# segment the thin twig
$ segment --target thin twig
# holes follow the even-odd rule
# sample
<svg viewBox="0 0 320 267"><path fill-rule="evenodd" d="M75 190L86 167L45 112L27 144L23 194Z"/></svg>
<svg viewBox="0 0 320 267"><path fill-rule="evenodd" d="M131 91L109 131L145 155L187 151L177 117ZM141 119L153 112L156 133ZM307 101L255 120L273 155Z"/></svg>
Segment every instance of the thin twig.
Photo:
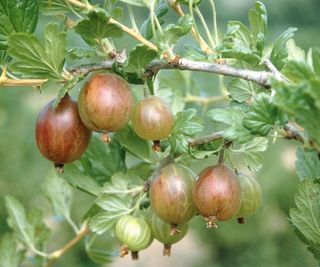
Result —
<svg viewBox="0 0 320 267"><path fill-rule="evenodd" d="M275 78L280 81L285 81L287 80L283 74L276 68L270 60L266 58L266 59L263 60L263 65L264 63L266 67L273 73Z"/></svg>
<svg viewBox="0 0 320 267"><path fill-rule="evenodd" d="M212 9L213 23L213 31L215 34L215 39L216 45L219 45L220 42L218 33L217 18L217 14L215 5L214 0L211 0L209 1Z"/></svg>
<svg viewBox="0 0 320 267"><path fill-rule="evenodd" d="M135 29L132 29L124 25L116 20L112 18L110 18L109 22L115 25L116 25L135 39L141 43L144 44L152 49L156 51L158 51L158 47L146 39L138 32L137 33ZM95 7L88 3L89 4L85 4L77 0L67 0L67 1L75 6L79 7L80 8L89 10L94 8Z"/></svg>
<svg viewBox="0 0 320 267"><path fill-rule="evenodd" d="M222 138L223 132L224 131L218 131L220 132L215 132L211 134L200 137L198 138L188 140L189 146L196 146L210 142L218 139Z"/></svg>
<svg viewBox="0 0 320 267"><path fill-rule="evenodd" d="M209 104L222 101L227 99L226 97L221 95L217 96L200 96L187 94L184 98L184 102L194 102L202 104Z"/></svg>
<svg viewBox="0 0 320 267"><path fill-rule="evenodd" d="M135 39L141 43L156 51L158 51L158 47L151 42L144 38L141 34L130 28L122 24L116 20L112 18L110 18L109 22L120 27L123 31L127 33Z"/></svg>
<svg viewBox="0 0 320 267"><path fill-rule="evenodd" d="M59 249L49 254L49 258L50 260L43 266L45 267L49 267L65 253L70 250L73 246L83 239L86 235L90 233L90 230L86 224L84 224L77 235L65 245Z"/></svg>
<svg viewBox="0 0 320 267"><path fill-rule="evenodd" d="M208 27L204 18L199 8L197 7L196 6L195 10L202 24L205 31L210 44L212 49L214 49L216 45L213 39Z"/></svg>
<svg viewBox="0 0 320 267"><path fill-rule="evenodd" d="M267 88L270 88L269 78L274 77L274 74L270 72L264 71L255 71L246 69L242 69L231 66L227 64L223 64L204 62L195 61L183 58L182 58L173 64L163 60L155 60L145 67L146 70L144 75L147 76L153 75L163 69L173 69L193 71L213 73L226 76L236 77L257 83ZM91 72L101 70L108 70L112 69L112 66L115 61L113 60L92 64L87 64L72 68L67 71L72 75L82 74L84 76L88 75ZM0 80L0 85L31 86L39 86L48 80L19 80L7 79L1 82ZM119 63L120 65L124 63Z"/></svg>
<svg viewBox="0 0 320 267"><path fill-rule="evenodd" d="M131 21L131 25L134 31L139 32L139 30L137 26L133 11L132 7L130 7L132 6L128 4L127 6L130 20Z"/></svg>

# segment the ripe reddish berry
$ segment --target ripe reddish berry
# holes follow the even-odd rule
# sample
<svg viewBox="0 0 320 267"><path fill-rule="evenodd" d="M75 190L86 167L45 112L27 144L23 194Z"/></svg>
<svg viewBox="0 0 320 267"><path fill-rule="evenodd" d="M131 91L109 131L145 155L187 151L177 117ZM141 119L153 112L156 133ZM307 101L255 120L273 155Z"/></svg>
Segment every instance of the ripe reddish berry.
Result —
<svg viewBox="0 0 320 267"><path fill-rule="evenodd" d="M86 149L89 143L91 135L91 131L87 129L81 120L79 115L77 102L71 99L71 97L67 94L62 99L55 111L52 106L54 100L51 101L43 107L38 116L35 129L36 143L42 155L54 163L58 171L63 171L63 165L66 163L72 162L80 157Z"/></svg>
<svg viewBox="0 0 320 267"><path fill-rule="evenodd" d="M108 132L120 131L129 121L133 105L133 98L131 90L128 83L118 75L110 73L100 73L92 76L84 85L80 92L78 101L79 103L79 112L82 120L87 127L93 131L101 132L105 134L103 137L108 142Z"/></svg>

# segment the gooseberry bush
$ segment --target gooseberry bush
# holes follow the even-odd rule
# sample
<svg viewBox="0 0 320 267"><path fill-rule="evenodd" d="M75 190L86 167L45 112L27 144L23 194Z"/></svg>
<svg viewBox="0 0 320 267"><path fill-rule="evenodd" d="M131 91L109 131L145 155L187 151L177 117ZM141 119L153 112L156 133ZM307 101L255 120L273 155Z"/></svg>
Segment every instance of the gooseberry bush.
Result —
<svg viewBox="0 0 320 267"><path fill-rule="evenodd" d="M0 63L1 69L0 86L22 86L33 87L44 93L55 90L57 96L41 110L35 124L35 136L38 147L43 156L52 162L56 170L45 179L42 189L50 201L56 215L62 216L73 228L76 236L55 252L45 251L50 231L39 208L27 212L19 200L11 196L5 197L9 225L13 232L3 236L0 247L0 266L17 267L32 254L38 266L50 266L77 243L83 240L85 249L92 261L103 264L110 261L112 254L96 245L96 238L109 231L119 241L119 256L125 256L131 251L133 259L137 259L139 251L145 249L156 239L164 244L164 255L171 255L171 246L187 235L190 220L195 216L204 216L204 227L216 228L225 220L237 220L241 224L261 206L263 189L253 177L263 166L262 152L277 138L298 141L296 168L300 183L295 199L296 207L291 208L289 221L315 258L320 260L320 183L320 123L320 48L310 48L306 53L293 42L295 28L289 28L271 42L267 43L267 10L262 2L257 1L249 11L248 22L229 21L223 34L218 30L216 14L223 11L216 10L214 0L203 1L169 0L0 0ZM208 72L219 76L220 95L192 95L166 84L162 78L170 72ZM93 197L92 206L78 223L71 216L73 189L82 190ZM212 163L197 175L189 167L189 162L212 157ZM84 40L85 46L73 48L68 40L76 35ZM148 15L140 26L134 17L140 9L148 10ZM33 34L43 16L49 20L40 34ZM137 43L126 52L124 36L130 36ZM187 107L186 100L201 104L203 116L195 109ZM202 14L203 4L212 8L212 18L205 18ZM233 158L242 159L247 169L240 170L234 163ZM176 22L168 22L168 13L171 9L176 15ZM195 41L185 44L185 36L192 36ZM207 110L209 105L214 105L216 101L220 102L217 108ZM213 29L208 26L208 20L213 21Z"/></svg>

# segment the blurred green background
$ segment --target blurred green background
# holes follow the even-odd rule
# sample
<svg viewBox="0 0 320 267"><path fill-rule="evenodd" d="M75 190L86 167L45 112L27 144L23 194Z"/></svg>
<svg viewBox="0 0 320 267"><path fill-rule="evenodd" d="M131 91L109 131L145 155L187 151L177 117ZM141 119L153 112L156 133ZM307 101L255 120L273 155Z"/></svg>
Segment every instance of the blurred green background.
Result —
<svg viewBox="0 0 320 267"><path fill-rule="evenodd" d="M289 209L295 205L293 199L297 188L298 180L295 174L295 142L276 141L265 154L265 166L256 176L262 186L264 194L263 204L258 213L248 219L246 225L239 225L234 221L220 223L218 230L209 230L205 228L204 221L198 217L191 221L192 226L188 236L174 247L172 258L165 258L161 256L160 245L156 243L146 251L141 253L140 262L132 263L130 259L119 259L115 256L113 266L180 266L227 267L231 266L246 267L286 267L315 266L316 262L303 244L299 241L289 223L288 218ZM38 207L42 208L46 215L46 222L53 230L49 246L50 251L58 248L72 237L71 228L65 223L55 219L49 204L41 192L41 183L52 167L50 163L42 158L36 147L34 136L34 125L37 114L43 105L57 93L54 88L41 94L34 88L0 88L0 196L12 195L18 198L27 208ZM320 44L320 19L319 14L320 0L283 0L279 1L265 0L269 16L269 42L288 27L297 27L296 43L305 49ZM220 33L225 32L227 20L240 20L247 23L247 12L254 1L244 0L216 0ZM190 89L193 93L197 91L204 95L216 95L220 93L216 76L205 74L191 74L185 73L182 77L194 80ZM76 248L64 255L54 266L75 267L85 267L98 266L89 261L79 243ZM73 214L78 221L89 207L92 198L81 192L76 192ZM1 197L0 206L0 238L8 229L3 200ZM195 162L191 166L195 172L214 162L214 158ZM117 42L119 49L125 48L129 51L134 43L129 37L122 41ZM201 8L210 26L211 16L205 0ZM74 46L84 45L80 39L71 34L70 43ZM141 23L147 14L146 10L135 9ZM107 237L105 247L110 247L112 240ZM45 23L40 23L36 32L40 33ZM23 266L34 266L32 258ZM183 43L194 42L188 36ZM175 80L180 74L170 74ZM201 116L201 107L196 105ZM176 19L174 14L170 12L172 19ZM180 84L181 91L186 89Z"/></svg>

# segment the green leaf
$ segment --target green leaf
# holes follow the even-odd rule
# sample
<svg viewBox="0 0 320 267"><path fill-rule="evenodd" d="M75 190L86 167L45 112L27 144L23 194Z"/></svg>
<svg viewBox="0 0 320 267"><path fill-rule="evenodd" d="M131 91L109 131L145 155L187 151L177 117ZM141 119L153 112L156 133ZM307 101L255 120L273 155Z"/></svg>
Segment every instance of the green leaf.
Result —
<svg viewBox="0 0 320 267"><path fill-rule="evenodd" d="M5 204L8 214L8 223L9 225L12 229L18 236L20 240L28 246L33 247L35 243L35 234L34 230L32 226L29 222L24 208L20 202L15 198L10 196L6 196L5 199Z"/></svg>
<svg viewBox="0 0 320 267"><path fill-rule="evenodd" d="M69 12L80 12L81 10L81 8L73 6L71 4L64 0L38 0L40 10L42 14L47 15L56 16L63 15Z"/></svg>
<svg viewBox="0 0 320 267"><path fill-rule="evenodd" d="M83 167L78 163L74 162L64 166L64 172L63 174L59 174L60 177L64 179L74 187L90 194L96 196L100 193L101 188L97 181L93 178L83 173Z"/></svg>
<svg viewBox="0 0 320 267"><path fill-rule="evenodd" d="M236 21L229 21L227 27L228 25L227 31L223 39L222 44L218 49L218 50L224 58L234 58L240 61L244 61L250 64L255 65L259 63L261 59L259 55L254 53L251 48L252 44L252 38L250 30L244 25L240 22Z"/></svg>
<svg viewBox="0 0 320 267"><path fill-rule="evenodd" d="M151 149L151 143L144 140L137 136L131 128L132 127L128 126L123 129L115 134L115 137L118 142L127 150L138 157L146 162L151 163L156 162L160 159L159 158L158 154Z"/></svg>
<svg viewBox="0 0 320 267"><path fill-rule="evenodd" d="M229 21L227 25L227 30L224 37L222 42L224 47L228 49L231 49L235 47L242 47L249 48L251 43L251 33L249 29L239 21Z"/></svg>
<svg viewBox="0 0 320 267"><path fill-rule="evenodd" d="M305 150L301 147L298 147L296 155L297 155L297 159L295 163L297 171L297 175L298 175L301 181L308 179L313 179L320 178L320 162L319 160L317 151L311 150Z"/></svg>
<svg viewBox="0 0 320 267"><path fill-rule="evenodd" d="M59 92L52 105L53 109L56 109L64 96L72 89L73 89L78 82L79 81L79 77L77 75L70 80L67 81L64 85L59 91Z"/></svg>
<svg viewBox="0 0 320 267"><path fill-rule="evenodd" d="M101 43L102 39L107 38L114 38L122 36L122 30L117 26L109 22L110 16L102 9L97 9L89 12L87 15L89 19L85 19L81 21L76 25L75 30L89 45L96 45Z"/></svg>
<svg viewBox="0 0 320 267"><path fill-rule="evenodd" d="M295 82L298 82L302 80L312 80L315 76L315 75L312 69L308 64L306 61L289 61L285 67L284 70L284 74L291 80Z"/></svg>
<svg viewBox="0 0 320 267"><path fill-rule="evenodd" d="M267 149L268 145L268 139L263 137L255 137L250 141L241 145L239 148L230 150L234 153L240 153L240 154L244 159L248 168L252 171L258 172L262 167L263 165L263 157L261 153L262 152L263 152Z"/></svg>
<svg viewBox="0 0 320 267"><path fill-rule="evenodd" d="M11 58L8 55L6 51L0 50L0 68L6 65L10 62Z"/></svg>
<svg viewBox="0 0 320 267"><path fill-rule="evenodd" d="M231 50L222 50L221 53L224 59L225 58L232 58L237 59L237 60L246 62L252 65L257 65L261 60L261 58L257 55L253 53L251 49L247 48L236 47Z"/></svg>
<svg viewBox="0 0 320 267"><path fill-rule="evenodd" d="M159 22L160 22L160 25L163 25L165 21L164 21L163 17L168 13L169 9L168 4L165 2L159 2L161 3L157 6L155 11L154 12L157 17ZM141 29L140 31L147 40L150 40L153 36L152 25L151 20L151 16L149 15L148 19L144 21L141 27ZM156 27L157 30L157 25L155 25Z"/></svg>
<svg viewBox="0 0 320 267"><path fill-rule="evenodd" d="M127 210L126 212L120 213L122 212L111 213L113 212L101 212L92 217L90 221L89 222L89 227L91 231L99 235L100 235L109 230L114 226L119 218L124 215L128 214Z"/></svg>
<svg viewBox="0 0 320 267"><path fill-rule="evenodd" d="M246 116L244 110L238 106L234 106L236 107L231 107L227 109L223 108L213 109L209 111L207 115L214 121L223 123L229 126L223 130L223 137L229 140L235 140L241 143L245 143L253 138L252 134L242 123Z"/></svg>
<svg viewBox="0 0 320 267"><path fill-rule="evenodd" d="M286 44L287 49L288 53L288 60L303 61L307 60L306 59L306 55L305 51L296 45L294 39L289 39Z"/></svg>
<svg viewBox="0 0 320 267"><path fill-rule="evenodd" d="M273 127L276 124L284 123L283 115L280 111L277 106L272 103L270 97L267 93L261 93L256 96L254 103L251 105L251 110L247 113L247 117L245 118L243 123L245 127L249 129L253 134L257 134L263 136L267 136L269 132Z"/></svg>
<svg viewBox="0 0 320 267"><path fill-rule="evenodd" d="M34 229L35 237L34 241L35 247L43 248L44 243L49 239L51 231L50 230L45 224L43 220L44 219L44 215L42 210L37 208L33 208L28 214L28 220Z"/></svg>
<svg viewBox="0 0 320 267"><path fill-rule="evenodd" d="M131 52L127 61L123 69L126 72L136 73L141 77L145 70L145 67L154 59L158 57L158 52L144 45L137 45Z"/></svg>
<svg viewBox="0 0 320 267"><path fill-rule="evenodd" d="M66 51L66 33L60 31L57 24L51 24L53 23L47 25L44 35L44 42L40 42L34 35L23 33L16 33L9 36L8 43L8 54L17 60L10 67L15 71L20 73L26 77L59 80L63 79L62 74Z"/></svg>
<svg viewBox="0 0 320 267"><path fill-rule="evenodd" d="M320 109L318 104L319 100L310 96L309 91L317 91L319 87L314 87L306 81L302 82L298 84L287 83L276 81L272 81L272 86L277 93L274 98L274 102L281 110L287 114L289 118L301 125L308 133L310 137L314 139L320 145L320 125L317 118L320 118Z"/></svg>
<svg viewBox="0 0 320 267"><path fill-rule="evenodd" d="M89 223L89 228L90 226L91 231L95 232L100 235L101 234L113 227L117 220L122 216L128 214L132 211L131 204L131 198L129 197L125 198L125 197L120 198L115 196L111 196L107 194L103 194L97 199L96 204L106 211L104 211L99 213L92 217Z"/></svg>
<svg viewBox="0 0 320 267"><path fill-rule="evenodd" d="M116 213L118 212L120 213L125 212L129 212L131 208L130 201L131 201L131 197L127 196L128 197L120 197L122 198L112 195L111 196L108 194L102 194L101 197L100 195L96 201L96 204L104 210L112 213Z"/></svg>
<svg viewBox="0 0 320 267"><path fill-rule="evenodd" d="M314 253L314 255L318 260L320 257L320 204L319 198L320 194L320 185L312 180L306 180L299 185L298 192L295 197L295 201L297 208L290 209L290 216L292 224L304 238L304 242L309 245L309 250Z"/></svg>
<svg viewBox="0 0 320 267"><path fill-rule="evenodd" d="M317 47L312 49L312 54L313 68L317 76L320 76L320 47Z"/></svg>
<svg viewBox="0 0 320 267"><path fill-rule="evenodd" d="M73 191L71 186L63 179L59 177L54 173L50 173L47 177L44 184L43 185L43 191L50 201L53 207L55 214L59 216L63 216L65 218L69 219L71 216L71 209L73 201Z"/></svg>
<svg viewBox="0 0 320 267"><path fill-rule="evenodd" d="M20 202L16 198L9 196L5 196L5 204L8 214L8 224L17 235L19 239L31 249L34 250L37 246L41 246L43 242L48 239L50 233L48 229L44 224L42 220L43 218L43 214L41 210L37 209L32 210L27 216L26 212L24 208Z"/></svg>
<svg viewBox="0 0 320 267"><path fill-rule="evenodd" d="M273 45L273 47L270 56L270 60L277 69L280 70L283 68L287 61L288 55L288 48L287 50L286 44L290 38L291 39L294 36L294 32L298 29L295 28L289 28L280 35L276 40Z"/></svg>
<svg viewBox="0 0 320 267"><path fill-rule="evenodd" d="M255 85L251 82L247 81L243 79L237 78L233 78L235 79L232 79L228 86L228 92L229 92L232 99L240 103L244 102L244 101L248 100L253 96L255 92L254 91Z"/></svg>
<svg viewBox="0 0 320 267"><path fill-rule="evenodd" d="M89 49L77 47L73 48L70 48L67 53L70 58L72 59L76 59L91 58L97 55L97 52L93 49Z"/></svg>
<svg viewBox="0 0 320 267"><path fill-rule="evenodd" d="M38 20L38 4L37 0L0 0L0 49L6 49L7 45L7 39L10 34L19 32L24 33L33 33L36 27Z"/></svg>
<svg viewBox="0 0 320 267"><path fill-rule="evenodd" d="M185 35L190 31L193 26L193 20L191 16L190 15L186 15L182 17L181 17L176 24L171 24L167 25L165 29L163 30L164 34L163 40L162 42L166 45L171 46L177 43L180 38Z"/></svg>
<svg viewBox="0 0 320 267"><path fill-rule="evenodd" d="M177 113L175 120L174 125L168 140L171 146L172 151L177 154L182 154L188 152L188 138L193 137L197 134L203 131L203 124L201 119L196 115L197 111L194 109L189 109Z"/></svg>
<svg viewBox="0 0 320 267"><path fill-rule="evenodd" d="M93 134L90 144L84 155L81 158L82 169L84 174L90 176L94 179L101 185L105 182L110 179L113 174L117 172L126 172L125 157L125 151L118 142L114 136L108 144L103 143L100 138L98 134Z"/></svg>
<svg viewBox="0 0 320 267"><path fill-rule="evenodd" d="M21 260L21 256L23 256L17 250L17 245L12 234L4 234L2 238L0 245L0 267L19 267L19 264Z"/></svg>
<svg viewBox="0 0 320 267"><path fill-rule="evenodd" d="M261 56L263 51L264 45L264 38L267 28L267 12L265 7L263 3L259 1L255 1L255 8L250 10L248 15L252 33L254 46L260 53Z"/></svg>

